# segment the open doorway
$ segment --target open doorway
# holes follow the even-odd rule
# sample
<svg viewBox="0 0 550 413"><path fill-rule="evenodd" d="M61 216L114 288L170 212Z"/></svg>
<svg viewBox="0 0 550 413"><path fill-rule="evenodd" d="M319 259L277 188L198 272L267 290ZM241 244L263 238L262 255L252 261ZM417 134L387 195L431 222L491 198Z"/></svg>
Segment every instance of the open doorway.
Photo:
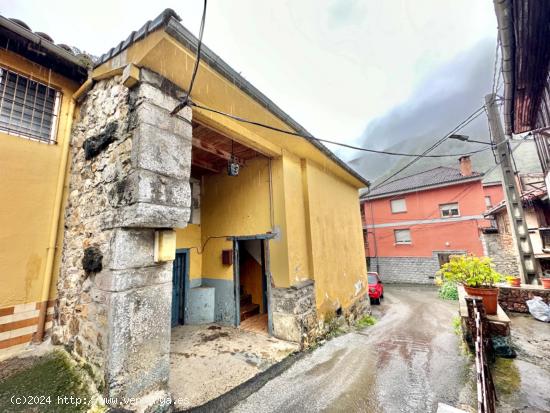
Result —
<svg viewBox="0 0 550 413"><path fill-rule="evenodd" d="M235 275L236 325L243 329L266 334L270 334L269 321L269 315L268 268L266 257L266 251L267 239L237 239L235 242L235 263L234 267Z"/></svg>

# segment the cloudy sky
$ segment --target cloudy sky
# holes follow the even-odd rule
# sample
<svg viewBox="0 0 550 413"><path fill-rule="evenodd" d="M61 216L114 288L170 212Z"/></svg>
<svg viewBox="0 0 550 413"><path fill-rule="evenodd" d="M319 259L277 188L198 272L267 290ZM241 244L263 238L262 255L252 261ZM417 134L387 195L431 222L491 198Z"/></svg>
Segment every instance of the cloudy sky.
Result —
<svg viewBox="0 0 550 413"><path fill-rule="evenodd" d="M204 40L207 45L317 137L352 143L364 142L367 131L397 109L411 106L411 102L426 101L426 96L421 96L424 84L432 84L430 93L437 92L439 76L445 76L442 88L449 87L449 79L463 76L460 66L447 70L451 62L484 44L495 45L496 23L492 0L385 0L303 0L297 1L209 0ZM95 55L100 55L166 8L173 8L182 18L182 23L197 34L202 8L202 0L170 1L132 1L96 0L89 2L70 0L0 0L0 12L7 17L16 17L26 22L33 30L46 32L57 42L70 44ZM480 102L485 91L480 91Z"/></svg>

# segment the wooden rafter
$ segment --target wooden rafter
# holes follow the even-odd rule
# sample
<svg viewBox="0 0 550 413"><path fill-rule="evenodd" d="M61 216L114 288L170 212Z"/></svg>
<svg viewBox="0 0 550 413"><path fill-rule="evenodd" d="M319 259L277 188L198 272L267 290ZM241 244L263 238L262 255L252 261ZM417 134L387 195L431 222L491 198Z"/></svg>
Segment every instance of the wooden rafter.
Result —
<svg viewBox="0 0 550 413"><path fill-rule="evenodd" d="M192 159L192 165L194 165L206 170L217 173L221 172L221 169L212 163L204 160L193 158Z"/></svg>
<svg viewBox="0 0 550 413"><path fill-rule="evenodd" d="M245 160L236 156L232 156L231 153L219 148L212 144L204 141L198 138L193 137L192 142L193 147L204 151L225 160L229 160L233 159L241 165L245 165Z"/></svg>

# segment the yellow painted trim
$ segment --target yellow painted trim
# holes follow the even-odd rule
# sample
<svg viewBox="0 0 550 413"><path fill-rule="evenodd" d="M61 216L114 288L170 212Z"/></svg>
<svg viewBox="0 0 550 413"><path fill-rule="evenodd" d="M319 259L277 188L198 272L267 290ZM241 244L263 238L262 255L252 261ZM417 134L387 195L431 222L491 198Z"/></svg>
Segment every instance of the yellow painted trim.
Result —
<svg viewBox="0 0 550 413"><path fill-rule="evenodd" d="M121 74L123 69L128 63L133 63L141 67L140 63L150 52L155 46L167 36L163 31L159 30L152 33L137 42L117 55L93 70L92 77L95 80L99 80L114 76L116 74Z"/></svg>

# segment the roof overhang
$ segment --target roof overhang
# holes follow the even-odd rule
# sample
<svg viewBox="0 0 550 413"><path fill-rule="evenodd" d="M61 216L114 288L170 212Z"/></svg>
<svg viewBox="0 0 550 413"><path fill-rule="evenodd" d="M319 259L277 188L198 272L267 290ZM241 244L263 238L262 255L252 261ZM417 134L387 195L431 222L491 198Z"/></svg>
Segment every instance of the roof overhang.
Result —
<svg viewBox="0 0 550 413"><path fill-rule="evenodd" d="M109 52L100 58L100 63L93 71L93 78L100 79L121 73L125 66L131 63L139 67L145 67L163 76L185 91L188 87L194 62L198 39L179 22L179 18L173 11L166 11ZM201 62L196 78L191 98L197 104L283 129L308 135L308 132L206 46L202 45ZM370 183L318 141L287 135L256 126L241 123L235 120L193 107L193 118L198 121L267 156L276 157L288 151L317 163L348 183L358 188L366 187ZM145 31L144 36L139 33Z"/></svg>
<svg viewBox="0 0 550 413"><path fill-rule="evenodd" d="M367 201L385 198L417 192L424 191L446 187L468 183L482 180L484 176L481 174L468 178L431 185L422 186L399 191L396 191L370 196L367 194L361 197L361 201Z"/></svg>
<svg viewBox="0 0 550 413"><path fill-rule="evenodd" d="M535 129L537 125L537 118L543 99L544 91L547 87L550 65L550 17L550 3L546 1L532 0L494 0L494 6L498 24L498 33L501 41L502 59L502 68L504 83L504 121L505 131L507 135L522 133ZM550 108L545 108L546 112L550 114Z"/></svg>
<svg viewBox="0 0 550 413"><path fill-rule="evenodd" d="M88 76L88 69L84 63L76 56L59 46L14 22L4 16L0 16L0 47L18 54L26 58L47 68L55 68L55 72L80 84L84 82Z"/></svg>

